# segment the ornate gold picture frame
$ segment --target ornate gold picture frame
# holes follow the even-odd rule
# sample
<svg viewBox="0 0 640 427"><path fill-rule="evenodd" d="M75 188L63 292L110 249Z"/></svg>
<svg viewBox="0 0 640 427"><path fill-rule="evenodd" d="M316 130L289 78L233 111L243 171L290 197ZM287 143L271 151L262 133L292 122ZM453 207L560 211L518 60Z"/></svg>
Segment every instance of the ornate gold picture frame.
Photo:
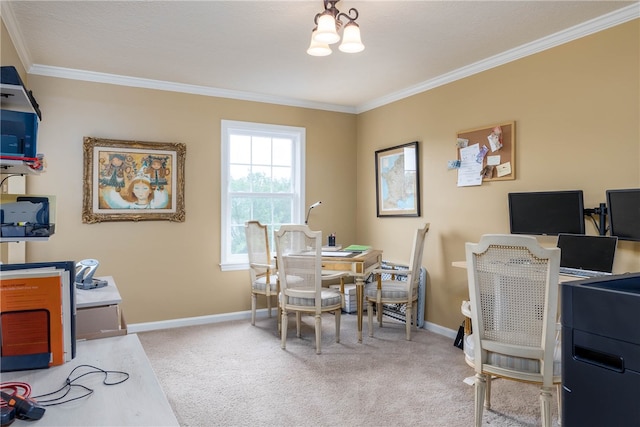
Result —
<svg viewBox="0 0 640 427"><path fill-rule="evenodd" d="M83 205L82 222L91 224L107 221L123 221L166 220L176 222L185 222L184 199L184 168L186 153L186 145L181 143L163 143L117 140L85 137L83 142L84 162Z"/></svg>

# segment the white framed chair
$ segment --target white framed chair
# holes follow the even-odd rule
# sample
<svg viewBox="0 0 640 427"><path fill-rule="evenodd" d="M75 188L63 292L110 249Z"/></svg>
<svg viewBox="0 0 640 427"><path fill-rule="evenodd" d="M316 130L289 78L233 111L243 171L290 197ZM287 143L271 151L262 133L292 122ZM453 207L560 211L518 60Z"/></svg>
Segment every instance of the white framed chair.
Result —
<svg viewBox="0 0 640 427"><path fill-rule="evenodd" d="M463 302L462 311L471 317L471 334L465 338L464 349L466 362L475 369L475 426L481 427L484 407L490 408L490 389L492 376L506 379L539 384L542 423L544 427L551 427L551 401L553 386L557 387L558 408L560 412L561 364L559 330L557 326L560 248L542 248L534 237L519 235L483 235L478 243L465 243L470 301L468 305Z"/></svg>
<svg viewBox="0 0 640 427"><path fill-rule="evenodd" d="M278 278L275 269L275 264L270 249L267 226L262 224L258 221L253 220L245 222L245 232L249 263L251 294L251 324L255 325L257 298L258 295L264 295L266 299L268 311L268 316L271 317L272 309L272 297L277 296L279 291Z"/></svg>
<svg viewBox="0 0 640 427"><path fill-rule="evenodd" d="M376 305L378 325L383 327L383 304L406 304L406 310L406 339L411 341L411 333L412 325L417 325L417 303L420 274L425 240L430 224L426 223L423 227L417 229L414 235L411 256L408 264L401 264L410 268L400 269L377 269L372 272L376 275L376 280L366 285L364 292L367 304L369 337L373 337L373 305ZM406 281L393 280L394 275L401 275L406 276ZM382 274L391 274L392 280L382 280ZM387 262L388 266L401 265L396 263Z"/></svg>
<svg viewBox="0 0 640 427"><path fill-rule="evenodd" d="M331 274L326 271L323 275L321 254L322 244L322 233L318 231L311 231L307 225L283 225L275 233L277 256L278 274L280 282L280 296L279 301L281 313L281 348L286 350L286 344L288 321L288 315L294 312L296 316L296 335L301 338L301 314L309 314L314 316L315 324L316 353L321 354L321 317L323 313L333 312L335 316L335 335L336 343L340 342L340 317L342 308L344 304L344 295L339 291L321 286L323 280L343 278L347 273L339 273Z"/></svg>

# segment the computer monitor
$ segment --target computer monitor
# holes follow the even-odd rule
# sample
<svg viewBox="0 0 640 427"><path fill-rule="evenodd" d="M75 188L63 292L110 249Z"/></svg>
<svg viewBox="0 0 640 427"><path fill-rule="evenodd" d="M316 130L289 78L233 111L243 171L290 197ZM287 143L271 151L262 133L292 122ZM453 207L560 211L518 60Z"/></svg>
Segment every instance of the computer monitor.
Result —
<svg viewBox="0 0 640 427"><path fill-rule="evenodd" d="M556 235L560 233L585 234L584 207L582 190L568 190L566 191L520 192L508 194L510 229L511 234Z"/></svg>
<svg viewBox="0 0 640 427"><path fill-rule="evenodd" d="M607 205L607 210L609 221L610 235L618 237L618 239L623 240L640 241L640 187L633 189L618 189L606 191Z"/></svg>

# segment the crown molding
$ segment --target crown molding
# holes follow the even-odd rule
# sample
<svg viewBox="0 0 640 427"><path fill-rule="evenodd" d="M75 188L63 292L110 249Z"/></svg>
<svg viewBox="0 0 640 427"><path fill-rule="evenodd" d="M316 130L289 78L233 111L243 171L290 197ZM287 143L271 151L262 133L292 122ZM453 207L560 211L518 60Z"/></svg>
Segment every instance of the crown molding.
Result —
<svg viewBox="0 0 640 427"><path fill-rule="evenodd" d="M68 79L125 86L208 96L289 106L349 113L355 113L355 107L321 103L283 97L271 96L261 94L202 86L177 83L97 72L34 64L29 70L29 74Z"/></svg>
<svg viewBox="0 0 640 427"><path fill-rule="evenodd" d="M13 44L15 47L19 58L25 70L29 70L32 64L30 56L25 46L22 35L21 33L14 14L9 2L1 1L0 4L0 16L6 27Z"/></svg>

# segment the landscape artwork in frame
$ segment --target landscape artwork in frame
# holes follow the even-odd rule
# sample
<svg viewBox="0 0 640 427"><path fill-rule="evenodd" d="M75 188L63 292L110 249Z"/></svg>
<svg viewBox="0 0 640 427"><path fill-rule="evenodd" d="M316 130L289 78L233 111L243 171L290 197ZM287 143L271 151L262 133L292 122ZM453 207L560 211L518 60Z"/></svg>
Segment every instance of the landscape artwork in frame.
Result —
<svg viewBox="0 0 640 427"><path fill-rule="evenodd" d="M375 155L376 191L377 217L413 216L420 217L420 202L418 141L376 151Z"/></svg>
<svg viewBox="0 0 640 427"><path fill-rule="evenodd" d="M161 143L104 139L89 137L85 137L83 145L84 155L84 174L82 223L97 223L105 221L122 221L165 220L177 222L185 222L184 199L184 168L186 152L186 145L181 143Z"/></svg>

